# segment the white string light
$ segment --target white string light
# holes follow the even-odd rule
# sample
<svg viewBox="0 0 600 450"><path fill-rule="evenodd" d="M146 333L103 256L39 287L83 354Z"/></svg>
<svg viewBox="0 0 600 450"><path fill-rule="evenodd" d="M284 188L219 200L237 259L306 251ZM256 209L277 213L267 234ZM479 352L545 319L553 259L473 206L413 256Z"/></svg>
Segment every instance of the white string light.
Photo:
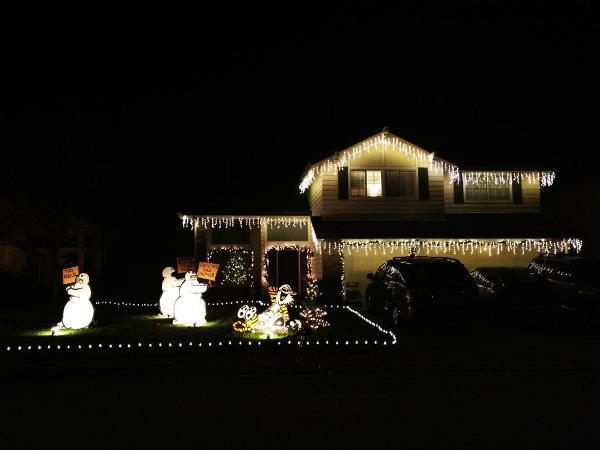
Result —
<svg viewBox="0 0 600 450"><path fill-rule="evenodd" d="M518 171L514 172L492 171L465 171L461 173L462 180L465 186L491 186L506 187L510 185L514 182L521 183L525 181L531 184L538 183L544 187L551 186L554 182L556 176L554 171ZM458 182L458 177L455 181Z"/></svg>
<svg viewBox="0 0 600 450"><path fill-rule="evenodd" d="M360 156L365 152L369 152L376 146L380 145L387 149L397 151L414 158L421 162L429 161L429 166L433 173L439 174L443 173L448 175L452 181L458 177L458 167L440 158L435 157L434 153L427 152L419 147L404 140L396 136L390 135L386 132L381 132L374 136L365 140L322 161L311 166L300 183L299 187L300 193L304 193L316 178L326 173L334 173L349 165L350 161Z"/></svg>
<svg viewBox="0 0 600 450"><path fill-rule="evenodd" d="M232 347L237 344L233 341L228 340L226 344L222 341L188 341L186 346L184 342L176 342L178 343L160 341L144 342L140 341L125 343L88 343L85 347L81 344L65 345L61 346L60 344L43 346L21 345L7 345L0 348L4 352L40 352L56 350L101 351L106 352L110 351L141 350L149 349L153 351L168 349L181 349L190 348L194 349ZM396 335L390 330L384 328L347 305L320 305L321 308L325 308L347 310L383 334L390 336L392 345L396 344L397 340ZM371 341L355 338L343 341L344 346L379 345L387 346L388 342L375 340ZM280 342L286 342L289 346L293 343L300 345L310 345L311 341L300 341L293 338L277 340L277 346L282 348ZM334 345L334 342L317 340L313 343L318 346L323 345ZM247 348L253 346L253 342L238 340L237 346L247 345ZM268 340L255 342L255 346L267 345ZM275 341L270 341L271 347L274 349ZM340 340L335 340L335 345L340 346Z"/></svg>
<svg viewBox="0 0 600 450"><path fill-rule="evenodd" d="M125 302L121 302L113 300L99 300L94 302L95 305L107 305L119 307L142 308L154 308L158 306L158 303L145 303ZM208 306L223 306L244 304L251 303L256 303L262 305L267 304L259 300L232 300L228 301L219 301L215 302L207 301Z"/></svg>
<svg viewBox="0 0 600 450"><path fill-rule="evenodd" d="M332 174L348 166L352 160L359 157L364 153L368 153L377 145L383 146L385 150L391 150L400 152L415 159L419 162L429 161L429 169L435 174L443 174L448 176L450 182L459 183L461 176L460 169L455 165L435 156L434 152L429 152L396 136L390 135L384 131L313 165L308 169L299 186L300 193L304 193L317 177L327 173ZM555 171L517 171L515 172L467 172L470 179L476 179L481 178L486 180L490 179L499 182L508 183L515 179L518 183L525 179L530 183L539 182L542 187L551 186L555 178ZM462 173L463 179L467 173Z"/></svg>
<svg viewBox="0 0 600 450"><path fill-rule="evenodd" d="M207 256L207 261L210 262L217 253L229 253L233 252L236 253L240 253L250 256L250 267L247 276L249 282L249 286L252 287L254 286L254 252L245 248L237 246L222 246L220 247L215 247L210 249Z"/></svg>
<svg viewBox="0 0 600 450"><path fill-rule="evenodd" d="M295 245L281 245L279 246L270 246L266 248L263 259L262 277L264 286L267 287L269 286L268 280L268 276L269 260L268 255L269 251L273 250L280 251L290 250L295 251L302 253L306 253L306 275L309 283L317 281L313 278L312 269L312 263L313 251L308 247L299 246Z"/></svg>
<svg viewBox="0 0 600 450"><path fill-rule="evenodd" d="M184 215L182 218L182 226L190 228L212 229L227 228L238 226L242 228L253 228L265 226L269 228L281 228L296 227L301 228L308 226L310 218L307 216L217 216L190 216Z"/></svg>
<svg viewBox="0 0 600 450"><path fill-rule="evenodd" d="M539 253L556 254L573 252L580 253L583 243L581 239L566 239L556 240L539 238L541 239L507 239L495 240L473 239L446 239L442 240L428 239L394 240L360 240L322 241L321 246L323 250L329 254L336 252L340 254L351 255L359 252L366 255L370 254L404 252L409 254L462 255L480 253L490 256L508 252L516 255L519 250L522 255L527 251L535 251Z"/></svg>

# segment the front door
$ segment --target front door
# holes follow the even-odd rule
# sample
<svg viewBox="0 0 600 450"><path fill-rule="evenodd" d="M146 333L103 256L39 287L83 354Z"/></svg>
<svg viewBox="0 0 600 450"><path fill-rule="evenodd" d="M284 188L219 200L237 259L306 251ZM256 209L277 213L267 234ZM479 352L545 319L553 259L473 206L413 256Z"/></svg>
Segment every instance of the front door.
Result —
<svg viewBox="0 0 600 450"><path fill-rule="evenodd" d="M294 291L298 293L297 298L303 298L306 292L308 277L308 257L307 252L293 249L271 249L266 253L267 263L267 281L269 286L278 287L284 284L289 284Z"/></svg>

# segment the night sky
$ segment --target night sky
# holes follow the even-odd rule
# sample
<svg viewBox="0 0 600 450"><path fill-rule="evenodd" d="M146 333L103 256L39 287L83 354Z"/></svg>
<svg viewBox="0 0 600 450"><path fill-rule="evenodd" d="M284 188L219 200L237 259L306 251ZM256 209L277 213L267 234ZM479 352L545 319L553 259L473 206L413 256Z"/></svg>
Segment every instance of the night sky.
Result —
<svg viewBox="0 0 600 450"><path fill-rule="evenodd" d="M306 166L389 126L392 132L461 166L488 168L545 168L557 170L560 185L594 175L588 158L595 153L598 94L598 19L588 2L569 2L569 8L553 9L539 1L528 7L503 5L499 2L467 2L458 8L449 1L401 9L361 8L271 10L255 7L215 9L155 18L89 15L75 25L66 19L55 21L25 21L3 44L3 77L0 111L3 142L2 192L9 195L26 191L43 202L50 195L68 196L73 213L106 226L113 260L153 254L158 265L181 249L181 238L174 235L178 211L306 210L308 206L296 187Z"/></svg>

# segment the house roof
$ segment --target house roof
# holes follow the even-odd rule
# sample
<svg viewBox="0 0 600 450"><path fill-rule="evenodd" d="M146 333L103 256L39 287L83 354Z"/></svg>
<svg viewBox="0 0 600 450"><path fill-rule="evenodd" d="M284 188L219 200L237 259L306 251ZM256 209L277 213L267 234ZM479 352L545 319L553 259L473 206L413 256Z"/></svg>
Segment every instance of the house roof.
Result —
<svg viewBox="0 0 600 450"><path fill-rule="evenodd" d="M180 219L184 216L191 217L213 217L215 218L220 217L224 218L237 217L279 217L310 216L311 214L309 210L285 211L246 209L248 210L237 208L239 209L219 210L208 210L203 212L199 211L195 212L185 212L187 213L179 212L177 213Z"/></svg>
<svg viewBox="0 0 600 450"><path fill-rule="evenodd" d="M317 162L309 165L303 174L299 188L302 193L308 188L316 176L333 168L339 168L345 166L348 162L357 157L363 152L376 145L384 143L393 147L420 160L427 159L436 164L440 170L446 171L450 171L457 166L447 161L420 147L388 131L387 127L381 131L351 146L339 151L337 151L328 157Z"/></svg>
<svg viewBox="0 0 600 450"><path fill-rule="evenodd" d="M545 172L555 174L551 170L529 169L510 167L496 167L490 168L473 166L468 164L460 166L440 157L437 153L430 152L388 131L387 127L383 130L351 146L336 152L326 158L307 166L303 174L299 188L301 193L305 192L315 178L325 172L346 166L348 162L357 157L364 151L377 144L384 143L419 159L429 159L431 168L437 172L442 172L449 175L454 179L460 170L486 172L512 171L517 172L528 172L540 174Z"/></svg>
<svg viewBox="0 0 600 450"><path fill-rule="evenodd" d="M445 238L467 239L472 238L554 238L577 237L581 234L578 230L566 227L554 220L549 220L540 214L449 214L446 219L440 220L414 221L392 220L345 220L323 219L319 217L313 217L312 221L315 232L318 239L358 239Z"/></svg>

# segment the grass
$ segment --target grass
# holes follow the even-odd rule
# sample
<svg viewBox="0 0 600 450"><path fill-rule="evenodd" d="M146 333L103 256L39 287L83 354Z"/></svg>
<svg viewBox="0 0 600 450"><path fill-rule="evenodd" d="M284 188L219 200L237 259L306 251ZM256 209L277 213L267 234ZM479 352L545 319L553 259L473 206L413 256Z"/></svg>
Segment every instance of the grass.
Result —
<svg viewBox="0 0 600 450"><path fill-rule="evenodd" d="M172 320L158 316L152 308L138 309L116 308L112 306L100 306L96 308L95 325L79 330L59 330L57 335L51 336L51 329L59 320L55 311L45 311L17 310L0 320L0 342L4 344L42 345L53 344L123 343L150 342L178 342L210 340L249 340L266 339L266 335L247 333L237 333L232 330L232 324L236 317L237 306L209 306L207 317L208 322L205 326L193 328L172 324ZM359 339L382 339L384 335L348 311L340 309L328 310L328 319L332 326L310 332L310 339L352 340ZM271 335L270 339L279 339L294 335L290 334Z"/></svg>

